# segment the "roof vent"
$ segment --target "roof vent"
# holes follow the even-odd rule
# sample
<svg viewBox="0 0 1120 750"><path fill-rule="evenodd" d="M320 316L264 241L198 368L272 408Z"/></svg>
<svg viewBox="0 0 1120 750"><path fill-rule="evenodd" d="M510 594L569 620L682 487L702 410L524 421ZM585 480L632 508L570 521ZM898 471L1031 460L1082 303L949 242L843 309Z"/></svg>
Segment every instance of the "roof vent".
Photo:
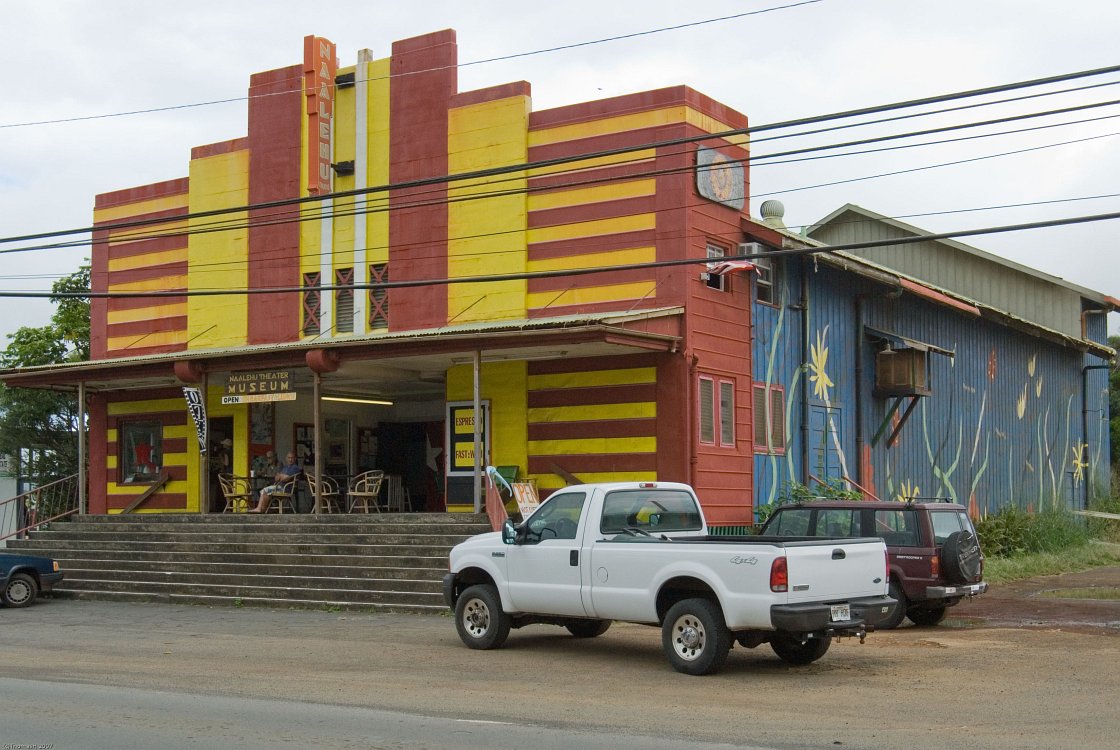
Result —
<svg viewBox="0 0 1120 750"><path fill-rule="evenodd" d="M785 207L781 201L771 199L763 202L760 207L759 211L764 224L777 228L785 228L784 219Z"/></svg>

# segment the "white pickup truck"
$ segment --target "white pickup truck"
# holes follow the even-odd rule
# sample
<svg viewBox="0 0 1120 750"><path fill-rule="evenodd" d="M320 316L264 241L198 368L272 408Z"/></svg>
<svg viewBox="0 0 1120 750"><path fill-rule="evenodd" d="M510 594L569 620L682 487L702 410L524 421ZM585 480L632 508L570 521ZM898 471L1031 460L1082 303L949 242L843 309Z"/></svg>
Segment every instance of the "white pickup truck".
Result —
<svg viewBox="0 0 1120 750"><path fill-rule="evenodd" d="M895 601L889 597L886 549L880 538L843 539L709 536L695 492L685 483L626 483L574 485L555 492L519 527L507 521L502 531L478 535L456 546L450 554L450 571L444 578L444 599L454 611L457 630L464 644L473 650L502 647L511 629L538 623L564 626L576 638L602 635L614 620L661 626L663 648L673 668L688 675L712 674L721 668L734 641L749 649L768 642L781 660L805 665L823 656L835 636L863 636L892 611Z"/></svg>

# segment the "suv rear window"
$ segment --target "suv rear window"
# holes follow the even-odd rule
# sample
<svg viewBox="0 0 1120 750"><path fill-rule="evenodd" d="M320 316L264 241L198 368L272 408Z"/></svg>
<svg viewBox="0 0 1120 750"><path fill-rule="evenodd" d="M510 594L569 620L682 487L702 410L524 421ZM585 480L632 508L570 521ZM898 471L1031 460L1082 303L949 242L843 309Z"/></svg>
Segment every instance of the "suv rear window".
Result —
<svg viewBox="0 0 1120 750"><path fill-rule="evenodd" d="M934 530L935 544L942 545L952 533L963 530L971 530L971 525L966 514L959 511L935 511L930 513L931 522Z"/></svg>
<svg viewBox="0 0 1120 750"><path fill-rule="evenodd" d="M811 508L796 508L794 509L783 509L778 512L773 527L767 529L767 533L782 536L808 536Z"/></svg>
<svg viewBox="0 0 1120 750"><path fill-rule="evenodd" d="M918 528L917 513L912 510L877 510L874 514L874 535L882 538L887 545L900 546L918 546Z"/></svg>

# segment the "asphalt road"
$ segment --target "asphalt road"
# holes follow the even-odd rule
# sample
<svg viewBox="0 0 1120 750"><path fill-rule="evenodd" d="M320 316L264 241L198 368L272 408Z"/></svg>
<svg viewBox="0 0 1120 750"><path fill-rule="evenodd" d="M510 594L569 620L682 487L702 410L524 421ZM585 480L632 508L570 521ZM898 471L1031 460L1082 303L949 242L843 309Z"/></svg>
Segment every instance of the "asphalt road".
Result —
<svg viewBox="0 0 1120 750"><path fill-rule="evenodd" d="M657 629L619 624L597 640L576 640L557 627L536 626L513 632L505 648L490 652L469 651L459 643L450 617L221 608L163 604L128 604L47 599L26 610L0 610L0 745L53 744L53 748L143 747L542 748L672 748L720 746L779 748L876 748L1000 750L1067 747L1113 749L1120 734L1120 715L1113 704L1120 693L1120 640L1114 630L1069 633L1060 629L988 628L962 617L945 627L872 633L865 644L841 641L818 663L791 668L765 648L733 651L723 672L711 677L687 677L671 670L661 653Z"/></svg>

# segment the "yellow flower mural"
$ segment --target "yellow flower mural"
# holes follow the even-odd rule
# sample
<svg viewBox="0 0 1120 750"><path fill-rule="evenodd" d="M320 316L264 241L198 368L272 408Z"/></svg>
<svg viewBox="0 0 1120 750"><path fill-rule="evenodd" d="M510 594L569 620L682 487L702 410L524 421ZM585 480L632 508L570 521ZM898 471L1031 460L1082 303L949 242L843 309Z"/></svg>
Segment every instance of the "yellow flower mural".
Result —
<svg viewBox="0 0 1120 750"><path fill-rule="evenodd" d="M920 488L916 485L911 485L910 481L906 480L902 484L896 499L901 502L904 502L912 500L920 496Z"/></svg>
<svg viewBox="0 0 1120 750"><path fill-rule="evenodd" d="M813 391L815 396L827 402L829 401L829 390L834 384L826 372L828 352L825 340L827 328L823 331L817 331L816 343L811 346L811 362L809 363L810 381L813 385Z"/></svg>
<svg viewBox="0 0 1120 750"><path fill-rule="evenodd" d="M1083 442L1072 446L1073 479L1075 484L1080 484L1084 478L1084 469L1088 467L1087 455L1087 447Z"/></svg>

